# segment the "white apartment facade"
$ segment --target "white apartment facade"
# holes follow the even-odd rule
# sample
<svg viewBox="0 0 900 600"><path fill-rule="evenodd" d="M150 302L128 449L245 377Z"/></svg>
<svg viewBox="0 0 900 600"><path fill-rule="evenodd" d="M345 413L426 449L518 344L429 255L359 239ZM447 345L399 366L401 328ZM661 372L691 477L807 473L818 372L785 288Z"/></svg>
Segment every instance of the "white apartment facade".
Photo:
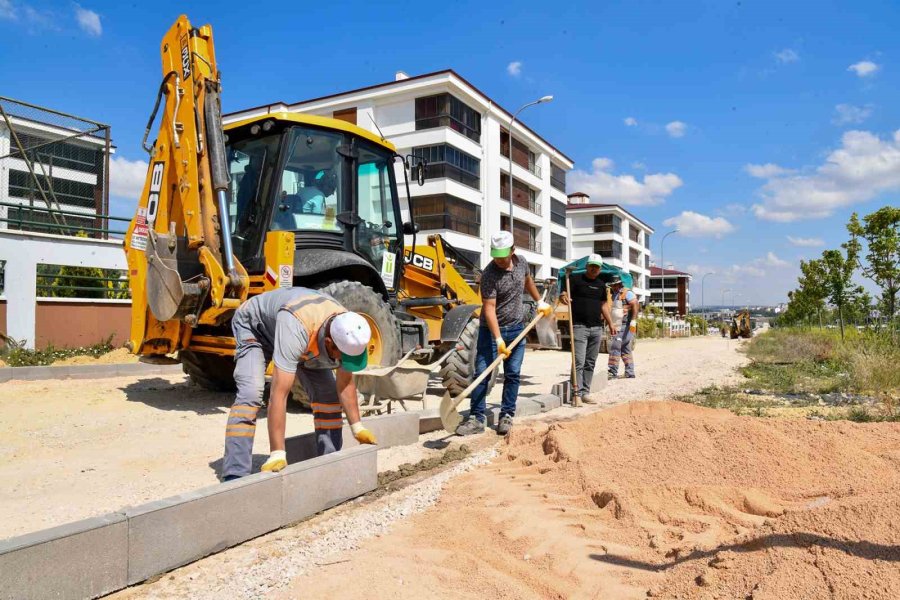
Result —
<svg viewBox="0 0 900 600"><path fill-rule="evenodd" d="M570 194L566 213L569 236L569 255L574 260L592 253L600 254L605 262L631 273L634 281L634 291L643 305L650 295L649 284L651 255L650 242L654 229L617 204L592 204L589 197L582 193Z"/></svg>
<svg viewBox="0 0 900 600"><path fill-rule="evenodd" d="M651 270L649 285L651 292L650 303L662 307L666 313L684 316L690 314L691 305L690 285L693 277L688 273L671 269L664 269L654 266Z"/></svg>
<svg viewBox="0 0 900 600"><path fill-rule="evenodd" d="M488 264L491 233L508 228L509 128L511 114L451 69L413 77L398 72L395 81L291 104L281 102L225 115L225 123L272 112L300 112L346 120L384 137L396 146L399 154L426 157L428 164L424 186L409 182L414 216L420 227L420 240L430 233L438 233L480 267ZM553 276L567 261L567 243L565 175L574 165L572 160L521 122L515 121L512 137L515 237L518 254L526 258L535 277L542 278ZM402 184L403 176L398 163L396 176L405 221L409 219L409 203Z"/></svg>

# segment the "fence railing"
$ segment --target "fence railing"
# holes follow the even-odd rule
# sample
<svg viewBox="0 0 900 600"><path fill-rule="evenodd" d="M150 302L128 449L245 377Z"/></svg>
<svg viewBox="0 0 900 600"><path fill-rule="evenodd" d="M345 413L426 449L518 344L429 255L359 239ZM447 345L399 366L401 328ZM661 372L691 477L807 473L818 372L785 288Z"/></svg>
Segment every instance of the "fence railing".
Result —
<svg viewBox="0 0 900 600"><path fill-rule="evenodd" d="M0 227L23 231L37 231L43 233L53 233L76 236L80 232L96 234L90 237L123 237L126 232L127 224L132 220L127 217L121 217L104 214L87 213L54 209L45 207L4 202L0 202L0 207L7 210L0 210ZM93 222L91 226L83 223L66 223L66 217L73 219ZM110 221L123 224L114 229L109 226L96 227L97 224L110 225ZM10 216L11 209L16 211L15 216ZM43 216L46 220L37 220Z"/></svg>
<svg viewBox="0 0 900 600"><path fill-rule="evenodd" d="M126 271L122 270L103 269L88 267L74 267L42 264L37 267L38 271L36 275L36 297L40 299L48 298L71 299L130 299L131 295Z"/></svg>

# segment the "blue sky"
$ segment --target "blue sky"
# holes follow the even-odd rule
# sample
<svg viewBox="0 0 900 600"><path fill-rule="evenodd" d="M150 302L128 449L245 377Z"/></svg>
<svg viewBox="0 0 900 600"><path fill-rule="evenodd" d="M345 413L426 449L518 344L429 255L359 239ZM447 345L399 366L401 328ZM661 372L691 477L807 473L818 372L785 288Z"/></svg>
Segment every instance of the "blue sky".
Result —
<svg viewBox="0 0 900 600"><path fill-rule="evenodd" d="M900 3L879 0L778 2L762 1L632 1L477 3L284 3L276 9L257 10L263 3L213 2L143 2L0 0L2 94L110 123L117 148L113 209L130 214L134 189L143 183L141 137L160 80L159 40L181 11L196 25L212 23L224 82L223 104L226 111L282 100L290 102L391 80L397 69L414 75L451 67L509 109L548 93L555 101L527 110L523 120L577 162L568 191L587 191L595 201L618 202L656 229L652 250L658 257L661 234L677 226L682 230L666 240L665 263L700 274L713 271L706 281L706 304L720 303L723 289L733 288L737 304L781 302L795 285L799 259L812 257L846 239L845 223L853 210L866 214L888 203L897 205L900 175L900 51L895 25L900 22ZM700 304L699 276L692 301Z"/></svg>

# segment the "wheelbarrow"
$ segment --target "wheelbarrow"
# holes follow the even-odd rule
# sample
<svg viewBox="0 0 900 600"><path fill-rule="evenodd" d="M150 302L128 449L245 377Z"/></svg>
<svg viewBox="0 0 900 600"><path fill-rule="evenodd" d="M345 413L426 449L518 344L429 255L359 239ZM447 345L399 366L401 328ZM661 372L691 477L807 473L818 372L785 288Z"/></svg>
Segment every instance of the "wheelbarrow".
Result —
<svg viewBox="0 0 900 600"><path fill-rule="evenodd" d="M359 408L361 415L372 414L379 414L383 411L391 412L393 402L399 402L403 410L407 410L405 402L409 400L422 400L424 409L424 399L430 377L457 349L453 348L431 364L423 364L409 358L416 350L411 350L393 366L367 369L353 374L357 390L362 398Z"/></svg>

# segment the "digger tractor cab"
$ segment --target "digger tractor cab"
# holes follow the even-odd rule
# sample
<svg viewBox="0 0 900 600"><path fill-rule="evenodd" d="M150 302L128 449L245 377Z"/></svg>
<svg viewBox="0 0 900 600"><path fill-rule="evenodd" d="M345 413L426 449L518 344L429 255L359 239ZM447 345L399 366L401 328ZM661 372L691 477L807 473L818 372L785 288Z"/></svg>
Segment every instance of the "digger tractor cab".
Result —
<svg viewBox="0 0 900 600"><path fill-rule="evenodd" d="M250 274L263 270L265 237L268 231L292 231L295 235L296 257L294 275L300 285L337 266L350 268L354 276L344 271L343 278L354 278L386 296L397 284L399 258L402 246L400 209L393 165L397 156L392 147L366 131L351 125L336 129L342 122L305 115L278 113L225 126L228 162L231 179L229 208L234 253ZM346 252L340 257L347 263L340 266L332 252L336 250Z"/></svg>

